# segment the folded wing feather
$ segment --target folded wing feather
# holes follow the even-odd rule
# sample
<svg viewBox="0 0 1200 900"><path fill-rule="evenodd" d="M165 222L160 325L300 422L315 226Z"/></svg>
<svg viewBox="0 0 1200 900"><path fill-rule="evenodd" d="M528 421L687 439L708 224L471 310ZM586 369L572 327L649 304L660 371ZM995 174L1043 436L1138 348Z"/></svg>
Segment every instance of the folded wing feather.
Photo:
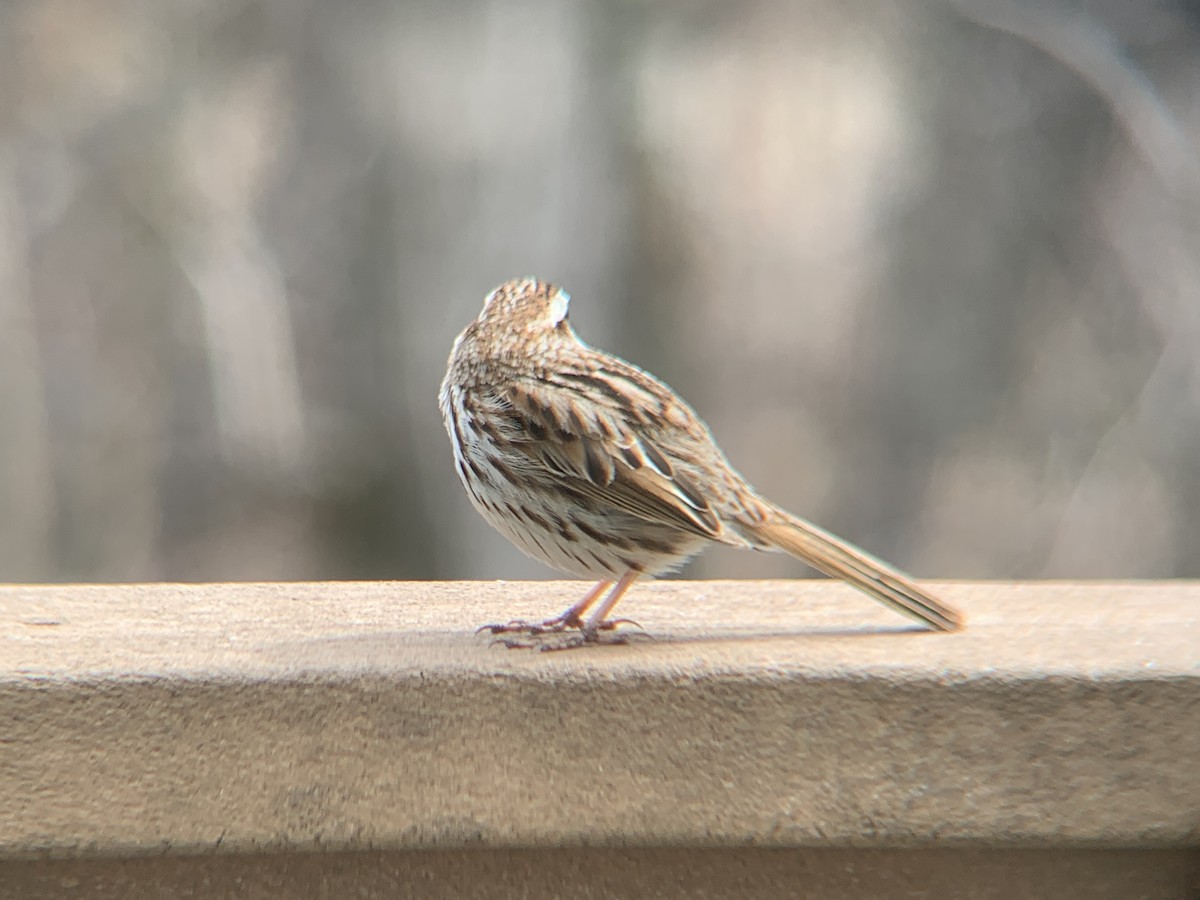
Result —
<svg viewBox="0 0 1200 900"><path fill-rule="evenodd" d="M568 479L569 486L591 499L617 507L646 521L668 525L718 540L724 527L703 494L680 473L662 449L636 430L637 415L624 411L614 397L582 408L576 401L577 391L541 382L509 386L504 398L514 414L525 420L524 427L512 428L508 434L530 465L539 466L551 477ZM523 440L513 435L527 435Z"/></svg>

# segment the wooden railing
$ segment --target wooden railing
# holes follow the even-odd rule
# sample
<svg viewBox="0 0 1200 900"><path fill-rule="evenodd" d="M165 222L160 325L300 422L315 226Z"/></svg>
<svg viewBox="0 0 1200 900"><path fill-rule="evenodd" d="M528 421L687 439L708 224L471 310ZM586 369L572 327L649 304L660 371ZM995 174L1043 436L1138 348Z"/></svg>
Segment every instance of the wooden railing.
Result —
<svg viewBox="0 0 1200 900"><path fill-rule="evenodd" d="M324 583L0 587L0 896L56 896L66 878L85 896L167 895L226 896L236 876L245 896L289 896L320 883L333 896L365 891L449 897L516 883L530 896L804 896L885 896L892 881L927 897L994 896L995 884L1012 885L1012 897L1189 897L1200 887L1200 585L1193 583L932 583L970 617L965 632L928 634L841 584L826 582L672 582L638 586L619 610L640 623L627 644L551 653L505 649L472 630L487 621L543 617L564 608L582 588L578 583Z"/></svg>

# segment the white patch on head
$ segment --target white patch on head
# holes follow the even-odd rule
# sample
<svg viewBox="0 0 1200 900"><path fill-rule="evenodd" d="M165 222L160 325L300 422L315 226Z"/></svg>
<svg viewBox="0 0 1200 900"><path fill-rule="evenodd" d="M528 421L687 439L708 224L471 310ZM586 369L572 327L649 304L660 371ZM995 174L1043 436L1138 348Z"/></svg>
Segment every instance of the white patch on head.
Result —
<svg viewBox="0 0 1200 900"><path fill-rule="evenodd" d="M549 309L551 326L557 326L567 315L569 311L570 294L560 288L551 299Z"/></svg>

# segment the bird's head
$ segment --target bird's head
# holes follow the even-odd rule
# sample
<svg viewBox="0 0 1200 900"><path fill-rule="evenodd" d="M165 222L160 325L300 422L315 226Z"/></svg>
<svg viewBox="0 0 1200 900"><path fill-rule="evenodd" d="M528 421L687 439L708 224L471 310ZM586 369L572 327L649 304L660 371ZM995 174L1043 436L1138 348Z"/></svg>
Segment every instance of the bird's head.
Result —
<svg viewBox="0 0 1200 900"><path fill-rule="evenodd" d="M534 339L560 331L565 336L572 334L568 318L570 296L558 286L533 278L508 280L487 295L476 322L493 333L504 334Z"/></svg>
<svg viewBox="0 0 1200 900"><path fill-rule="evenodd" d="M501 372L535 370L548 359L558 358L564 353L587 353L588 349L575 333L568 320L569 295L558 286L533 278L510 280L489 292L478 315L455 340L450 359L451 368L462 368L473 373L471 377L501 377ZM476 368L485 363L488 376Z"/></svg>

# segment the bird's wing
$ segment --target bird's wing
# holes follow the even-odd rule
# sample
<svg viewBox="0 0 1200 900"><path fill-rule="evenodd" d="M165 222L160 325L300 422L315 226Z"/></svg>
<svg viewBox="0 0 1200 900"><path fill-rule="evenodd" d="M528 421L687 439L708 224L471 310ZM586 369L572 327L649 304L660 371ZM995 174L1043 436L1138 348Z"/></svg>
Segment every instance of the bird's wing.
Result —
<svg viewBox="0 0 1200 900"><path fill-rule="evenodd" d="M507 384L498 397L509 425L502 432L522 458L525 471L558 481L565 493L577 493L581 499L615 507L644 520L681 529L719 541L725 528L701 489L681 471L668 448L677 441L661 439L700 420L688 409L667 413L661 405L674 399L658 395L657 382L636 381L611 373L556 374L553 381L528 379Z"/></svg>

